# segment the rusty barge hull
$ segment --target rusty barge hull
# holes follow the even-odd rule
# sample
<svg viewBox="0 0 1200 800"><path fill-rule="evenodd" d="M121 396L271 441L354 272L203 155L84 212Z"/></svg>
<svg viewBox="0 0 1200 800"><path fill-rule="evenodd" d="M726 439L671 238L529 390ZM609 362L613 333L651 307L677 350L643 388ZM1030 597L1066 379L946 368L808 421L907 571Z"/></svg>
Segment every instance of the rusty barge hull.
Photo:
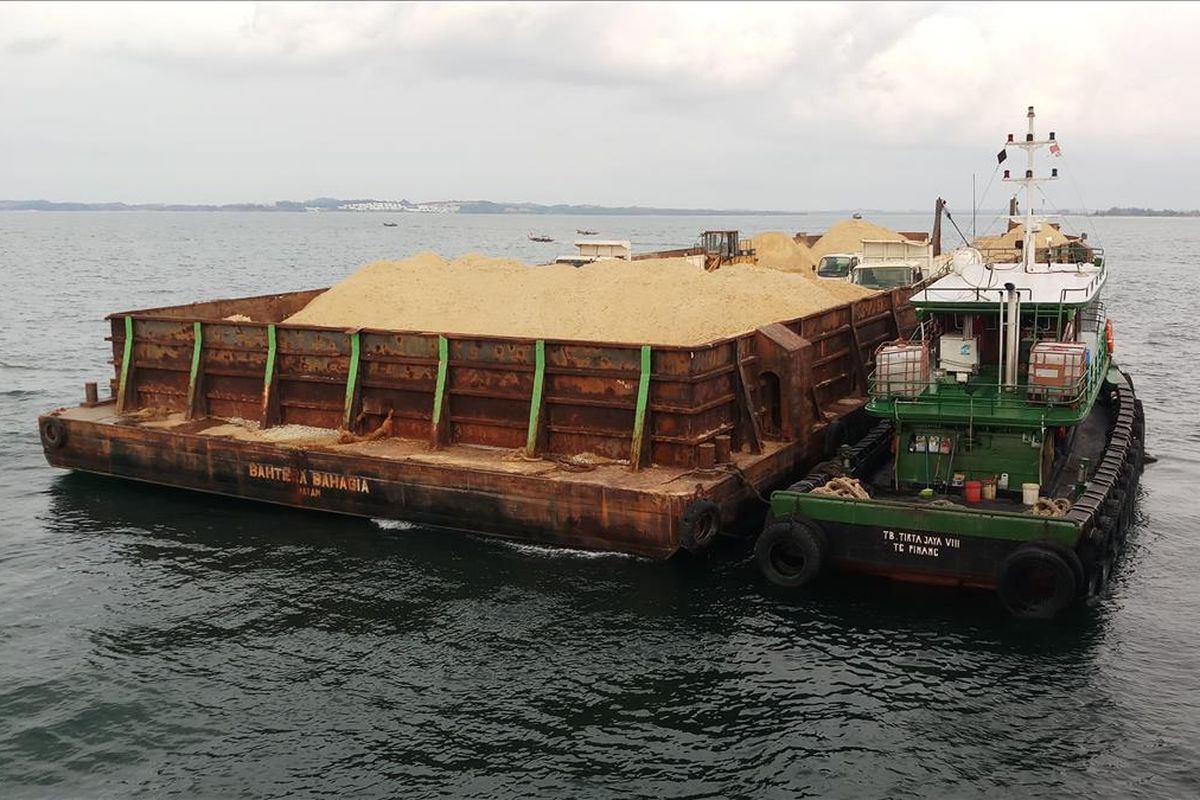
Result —
<svg viewBox="0 0 1200 800"><path fill-rule="evenodd" d="M715 530L730 530L767 492L785 485L829 450L830 428L866 404L866 376L878 344L911 333L916 320L903 289L729 338L691 347L529 340L444 333L338 329L283 323L322 290L112 314L113 398L45 414L38 420L46 457L53 466L306 509L406 521L565 546L622 551L660 559L695 546L697 517L706 515ZM280 425L302 425L355 435L309 444L270 441L261 435Z"/></svg>
<svg viewBox="0 0 1200 800"><path fill-rule="evenodd" d="M793 472L796 447L772 443L761 456L739 455L728 468L699 472L650 467L635 474L622 464L603 465L587 472L564 471L558 463L514 461L506 451L454 447L433 454L417 446L409 455L386 441L325 448L295 448L190 432L125 422L115 412L115 402L88 408L73 408L42 417L43 431L51 418L63 426L46 454L53 466L149 483L312 510L375 518L393 518L433 526L569 547L626 552L653 558L668 558L679 549L680 521L688 507L700 497L719 506L724 525L733 525L751 503L758 504L750 485L771 486Z"/></svg>

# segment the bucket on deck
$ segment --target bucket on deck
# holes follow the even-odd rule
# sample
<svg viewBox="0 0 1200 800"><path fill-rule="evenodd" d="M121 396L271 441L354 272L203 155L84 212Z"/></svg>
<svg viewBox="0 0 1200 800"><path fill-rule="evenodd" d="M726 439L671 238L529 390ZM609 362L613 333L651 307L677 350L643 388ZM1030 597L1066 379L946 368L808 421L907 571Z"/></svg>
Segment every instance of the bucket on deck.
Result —
<svg viewBox="0 0 1200 800"><path fill-rule="evenodd" d="M1032 506L1037 503L1039 496L1040 484L1036 483L1022 483L1022 494L1023 504L1027 506Z"/></svg>
<svg viewBox="0 0 1200 800"><path fill-rule="evenodd" d="M985 478L982 482L982 496L984 500L995 500L997 491L997 482L995 478Z"/></svg>
<svg viewBox="0 0 1200 800"><path fill-rule="evenodd" d="M982 482L977 480L967 480L964 485L964 498L966 503L971 504L979 503L981 499L982 487Z"/></svg>

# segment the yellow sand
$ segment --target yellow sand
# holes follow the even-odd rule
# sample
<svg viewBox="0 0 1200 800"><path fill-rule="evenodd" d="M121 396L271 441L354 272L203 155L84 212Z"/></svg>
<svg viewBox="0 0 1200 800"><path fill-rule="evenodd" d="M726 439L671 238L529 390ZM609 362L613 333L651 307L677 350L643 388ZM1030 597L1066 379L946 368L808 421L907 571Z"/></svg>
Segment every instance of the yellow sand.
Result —
<svg viewBox="0 0 1200 800"><path fill-rule="evenodd" d="M758 265L781 271L812 274L816 267L816 260L807 246L796 241L791 235L777 231L769 231L753 235L751 242L756 254L756 261Z"/></svg>
<svg viewBox="0 0 1200 800"><path fill-rule="evenodd" d="M878 240L901 241L905 238L897 232L863 220L848 219L837 222L812 246L811 251L815 261L826 255L844 253L860 253L863 249L862 242L867 239Z"/></svg>
<svg viewBox="0 0 1200 800"><path fill-rule="evenodd" d="M793 319L873 294L870 290L842 282L817 281L809 276L758 268L753 265L730 265L710 273L682 258L629 261L605 260L577 268L567 265L531 266L511 260L469 255L450 262L429 252L405 260L370 263L319 296L286 321L298 324L568 340L592 340L641 344L692 345L747 332L765 324Z"/></svg>
<svg viewBox="0 0 1200 800"><path fill-rule="evenodd" d="M987 249L1010 249L1016 251L1018 247L1018 242L1023 241L1025 233L1024 225L1019 224L1001 236L978 237L975 247ZM1048 224L1043 224L1042 228L1035 235L1037 248L1054 247L1067 244L1070 240L1060 230Z"/></svg>

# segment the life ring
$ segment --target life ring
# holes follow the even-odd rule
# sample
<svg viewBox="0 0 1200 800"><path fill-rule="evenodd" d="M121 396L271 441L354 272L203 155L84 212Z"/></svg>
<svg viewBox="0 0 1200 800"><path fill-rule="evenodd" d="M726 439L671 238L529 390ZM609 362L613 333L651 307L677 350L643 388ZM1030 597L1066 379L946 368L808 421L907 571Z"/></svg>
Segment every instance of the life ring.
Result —
<svg viewBox="0 0 1200 800"><path fill-rule="evenodd" d="M59 449L65 445L67 437L66 429L61 420L57 417L52 416L43 419L40 425L40 433L42 441L46 449L51 450L55 450Z"/></svg>
<svg viewBox="0 0 1200 800"><path fill-rule="evenodd" d="M1105 337L1108 354L1111 356L1115 351L1114 334L1113 324L1111 319L1107 319L1105 326Z"/></svg>
<svg viewBox="0 0 1200 800"><path fill-rule="evenodd" d="M1074 554L1035 544L1020 546L1002 561L998 574L997 592L1006 609L1015 617L1027 619L1050 619L1065 610L1075 599L1083 572L1082 565Z"/></svg>
<svg viewBox="0 0 1200 800"><path fill-rule="evenodd" d="M798 590L811 585L821 574L825 566L827 550L827 544L824 534L815 524L793 515L776 520L765 528L758 538L755 547L755 559L760 571L769 584L779 589Z"/></svg>
<svg viewBox="0 0 1200 800"><path fill-rule="evenodd" d="M701 499L693 502L686 508L680 518L680 546L690 552L698 552L710 546L720 532L720 509L714 502Z"/></svg>

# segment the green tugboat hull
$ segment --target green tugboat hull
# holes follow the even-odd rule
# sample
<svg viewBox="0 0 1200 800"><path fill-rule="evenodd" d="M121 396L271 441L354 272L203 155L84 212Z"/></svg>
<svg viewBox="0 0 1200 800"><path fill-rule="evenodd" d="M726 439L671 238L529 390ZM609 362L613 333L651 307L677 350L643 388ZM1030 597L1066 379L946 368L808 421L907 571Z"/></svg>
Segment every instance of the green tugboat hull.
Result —
<svg viewBox="0 0 1200 800"><path fill-rule="evenodd" d="M880 501L862 501L779 492L774 497L771 510L777 519L797 516L818 524L826 539L828 562L834 568L932 584L995 588L998 563L1023 544L1039 543L1065 551L1073 550L1081 535L1079 524L1066 520L1011 513L935 507Z"/></svg>
<svg viewBox="0 0 1200 800"><path fill-rule="evenodd" d="M1035 516L1013 499L967 505L959 498L849 498L811 493L837 476L867 476L892 455L893 427L885 420L836 460L817 466L805 479L771 496L771 517L755 549L759 565L768 582L782 589L797 589L833 572L856 572L921 583L998 590L1005 605L1017 616L1052 617L1069 605L1102 591L1123 544L1132 516L1139 479L1144 463L1144 420L1130 380L1114 367L1104 387L1105 403L1096 404L1094 424L1106 434L1093 461L1094 468L1071 509L1062 517Z"/></svg>

